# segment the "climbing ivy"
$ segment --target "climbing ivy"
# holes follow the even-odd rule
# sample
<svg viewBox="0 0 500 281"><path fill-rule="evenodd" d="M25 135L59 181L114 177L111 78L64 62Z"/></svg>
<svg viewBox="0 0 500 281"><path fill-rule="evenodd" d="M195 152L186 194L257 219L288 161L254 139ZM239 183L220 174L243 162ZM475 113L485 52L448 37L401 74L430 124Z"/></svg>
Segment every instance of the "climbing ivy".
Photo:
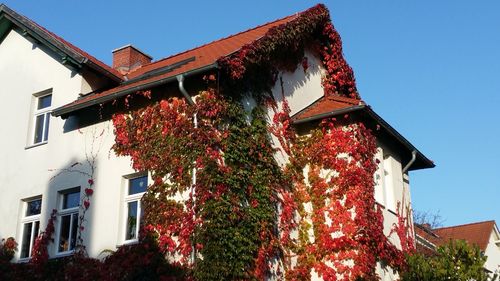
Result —
<svg viewBox="0 0 500 281"><path fill-rule="evenodd" d="M205 76L206 87L196 95L194 105L188 104L185 99L173 97L149 102L145 107L125 110L113 116L115 139L113 150L117 155L130 157L134 170L149 172L153 180L142 200L144 214L139 245L122 247L102 262L81 256L74 256L54 275L56 281L76 277L79 270L81 279L132 280L142 275L153 280L166 280L171 277L200 280L263 280L269 277L290 280L309 280L315 274L326 280L379 280L374 270L378 261L397 270L405 267L404 251L411 251L412 241L404 227L408 223L402 216L394 229L403 245L403 251L397 249L383 233L383 216L374 199L375 139L373 132L362 123L346 117L342 120L326 119L305 135L299 135L294 129L284 89L281 103L276 102L271 90L275 85L281 71L294 71L300 64L306 73L309 65L305 55L306 50L321 59L324 70L322 84L325 96L333 95L359 98L352 70L343 58L341 40L330 21L328 10L321 4L289 19L287 23L270 29L262 38L242 47L239 51L218 60L219 71ZM241 104L243 96L257 102L250 110ZM86 192L85 209L90 205L91 184ZM284 155L287 163L277 162L277 153ZM133 97L128 96L125 100L126 106ZM142 96L152 98L149 91Z"/></svg>
<svg viewBox="0 0 500 281"><path fill-rule="evenodd" d="M147 232L155 236L163 252L170 257L180 257L179 262L192 270L198 280L232 280L261 278L270 272L266 265L277 255L277 244L276 229L277 215L275 205L277 201L275 189L284 182L273 156L274 151L268 140L267 125L262 107L257 107L248 115L239 102L223 97L211 89L200 93L197 99L197 107L190 108L183 100L171 98L128 114L114 117L117 139L114 149L118 154L131 156L134 168L151 172L154 182L143 199L145 228ZM192 186L192 172L196 172L196 184ZM192 120L193 113L197 115L197 126ZM192 255L195 248L197 253L193 262Z"/></svg>
<svg viewBox="0 0 500 281"><path fill-rule="evenodd" d="M325 95L339 95L358 98L352 71L343 58L340 38L329 21L329 14L324 6L319 5L302 13L286 24L273 28L263 37L232 55L219 59L220 73L207 76L207 89L198 93L194 106L174 97L113 117L116 139L113 149L118 155L130 156L135 169L150 172L154 181L144 198L144 237L154 236L163 254L189 271L196 280L261 280L273 275L290 280L309 280L314 273L326 280L378 280L375 270L378 261L400 270L405 262L403 253L390 243L383 232L383 216L374 199L375 139L370 129L360 122L341 122L325 120L307 136L298 136L293 127L287 102L278 105L270 93L280 71L293 71L300 63L306 72L308 64L303 52L308 48L321 58L326 72L322 81ZM240 102L244 92L258 103L251 112L245 110ZM279 166L275 154L280 149L290 163ZM405 232L397 228L396 232L405 245L411 244ZM278 146L271 141L271 134L280 141ZM222 87L213 87L214 81L222 81ZM267 112L274 116L271 122L267 119Z"/></svg>

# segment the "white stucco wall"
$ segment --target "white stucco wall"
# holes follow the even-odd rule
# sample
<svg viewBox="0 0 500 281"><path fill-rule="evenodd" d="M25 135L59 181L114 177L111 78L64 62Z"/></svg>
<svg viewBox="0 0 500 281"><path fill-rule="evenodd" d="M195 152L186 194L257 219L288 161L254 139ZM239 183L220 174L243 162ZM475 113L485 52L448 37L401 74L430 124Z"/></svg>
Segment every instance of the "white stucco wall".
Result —
<svg viewBox="0 0 500 281"><path fill-rule="evenodd" d="M392 227L397 221L398 203L400 204L399 208L399 212L406 211L402 206L411 206L411 198L408 173L404 174L402 172L402 165L399 154L400 152L396 152L378 139L377 143L378 149L376 156L380 163L375 174L375 196L377 203L383 207L384 217L384 232L388 235ZM399 242L399 238L394 241L397 245Z"/></svg>
<svg viewBox="0 0 500 281"><path fill-rule="evenodd" d="M279 77L281 77L283 82L283 90L279 78L272 90L272 94L278 103L280 110L283 99L283 94L289 105L291 111L290 114L292 116L311 104L318 99L323 96L324 93L321 82L322 76L324 72L321 61L315 56L306 50L305 55L308 61L308 68L305 72L301 63L294 72L281 72Z"/></svg>
<svg viewBox="0 0 500 281"><path fill-rule="evenodd" d="M403 175L402 170L401 157L397 154L401 151L395 151L382 142L377 140L378 152L376 156L380 161L379 169L376 172L374 179L376 184L375 189L375 193L376 201L381 205L384 218L384 233L389 236L389 240L400 249L400 241L396 234L389 235L394 226L398 223L397 212L396 208L398 201L411 207L411 203L408 174ZM300 64L294 73L284 72L279 76L283 82L283 89L279 78L272 90L273 95L278 104L278 111L282 111L282 103L284 99L288 102L292 115L302 110L323 96L323 89L321 85L321 77L325 73L320 60L310 53L306 52L309 64L309 69L305 72ZM398 275L394 273L392 269L388 268L382 268L378 263L377 272L382 280L386 281L399 279ZM278 152L276 155L278 162L283 165L289 160L284 152ZM272 136L273 144L279 151L283 149L276 137ZM273 110L268 110L269 122L272 122L274 115ZM312 280L322 280L314 271L313 273ZM255 104L248 100L247 107L250 108Z"/></svg>
<svg viewBox="0 0 500 281"><path fill-rule="evenodd" d="M492 272L495 272L500 273L500 234L496 228L491 234L489 240L489 242L486 249L485 254L487 256L487 260L485 264L485 268Z"/></svg>
<svg viewBox="0 0 500 281"><path fill-rule="evenodd" d="M122 176L134 173L127 158L117 158L110 150L114 140L111 123L107 121L78 130L64 131L66 120L51 117L48 142L39 146L29 147L31 138L29 132L32 116L33 95L50 89L52 93L52 108L56 108L77 99L79 93L86 93L94 89L99 82L97 77L86 75L85 77L61 64L50 52L32 43L15 31L11 31L0 44L0 96L6 105L0 113L0 122L4 137L0 139L0 212L2 219L0 226L0 238L12 236L21 244L22 223L21 225L23 199L42 195L41 230L45 228L51 210L57 208L58 191L80 186L82 191L88 186L88 177L62 170L68 169L88 171L84 164L71 167L74 163L84 163L87 155L96 155L96 172L94 190L89 211L87 215L88 222L84 234L85 244L90 255L96 257L105 249L113 250L122 242L123 230L124 205L123 201L126 181ZM320 61L310 53L306 53L310 65L306 72L300 64L294 73L285 72L281 73L284 95L290 106L292 115L307 107L322 96L321 78L323 72ZM402 199L404 193L408 192L405 198L409 204L409 188L401 176L401 164L396 153L379 143L381 151L383 175L390 174L389 177L383 176L382 191L376 190L378 200L384 207L384 232L388 235L393 223L397 223L396 216L388 210L394 211L395 202ZM283 99L281 83L279 79L272 91L280 110ZM279 161L285 163L286 157L278 155ZM249 99L247 105L249 109L255 104ZM393 280L389 275L383 275L384 280ZM49 254L54 255L56 250L54 245ZM275 147L279 147L279 142L274 138ZM275 113L269 111L270 121Z"/></svg>
<svg viewBox="0 0 500 281"><path fill-rule="evenodd" d="M0 202L0 213L2 217L0 225L0 237L4 238L12 236L21 244L22 225L20 222L23 199L42 195L41 230L45 228L51 210L57 207L58 191L80 186L82 191L87 185L88 177L75 173L61 172L61 169L69 169L73 163L85 163L86 153L91 153L93 140L95 152L100 145L100 151L96 159L95 193L91 200L91 206L87 215L88 224L84 233L88 251L91 256L96 256L104 249L114 250L119 241L119 230L121 226L119 219L122 203L124 184L123 176L133 172L127 158L118 159L109 151L114 139L110 122L105 122L92 126L67 132L62 131L66 121L60 118L51 117L48 142L40 146L29 147L32 138L29 132L32 116L32 108L33 94L52 89L52 108L59 107L76 99L79 93L88 91L92 86L81 75L64 66L47 50L30 42L16 31L11 31L0 44L0 96L4 102L4 108L0 113L0 122L4 137L0 139L0 187L1 191ZM83 165L76 165L72 169L89 170ZM56 248L52 248L50 254L54 254ZM103 131L103 136L98 136Z"/></svg>
<svg viewBox="0 0 500 281"><path fill-rule="evenodd" d="M323 96L324 92L322 86L321 81L324 69L320 60L310 52L306 51L305 56L308 60L308 68L305 72L303 67L300 63L297 68L293 73L289 72L281 72L276 83L272 89L272 94L277 104L277 111L280 112L283 110L283 101L286 100L289 106L291 116L304 109ZM282 147L278 139L273 135L271 136L273 144L279 151L276 155L276 159L280 165L284 165L288 160L287 154L283 152ZM275 113L270 107L267 112L269 117L268 122L272 124ZM255 103L247 102L247 108L251 105L255 106Z"/></svg>

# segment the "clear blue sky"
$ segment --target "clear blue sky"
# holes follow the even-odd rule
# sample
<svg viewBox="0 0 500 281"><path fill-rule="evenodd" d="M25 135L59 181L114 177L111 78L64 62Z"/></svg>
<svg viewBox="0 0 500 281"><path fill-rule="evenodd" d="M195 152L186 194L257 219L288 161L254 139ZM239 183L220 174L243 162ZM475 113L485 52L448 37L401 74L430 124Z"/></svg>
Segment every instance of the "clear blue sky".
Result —
<svg viewBox="0 0 500 281"><path fill-rule="evenodd" d="M447 225L494 219L500 224L500 118L498 114L500 99L500 2L495 0L483 1L437 0L405 1L361 1L323 1L330 10L334 24L343 39L345 57L354 69L361 96L387 121L437 164L437 168L412 172L410 176L414 207L419 210L435 212L439 210ZM107 63L111 63L111 50L130 43L158 59L308 8L317 2L283 0L221 1L34 1L4 0L4 3Z"/></svg>

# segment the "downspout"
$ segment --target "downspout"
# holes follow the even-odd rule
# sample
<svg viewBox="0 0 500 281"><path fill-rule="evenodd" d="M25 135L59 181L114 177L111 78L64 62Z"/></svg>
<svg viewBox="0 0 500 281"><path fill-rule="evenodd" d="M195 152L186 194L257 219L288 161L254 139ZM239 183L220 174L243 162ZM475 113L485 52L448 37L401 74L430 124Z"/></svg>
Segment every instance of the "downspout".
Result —
<svg viewBox="0 0 500 281"><path fill-rule="evenodd" d="M196 105L195 104L195 103L184 87L184 75L181 74L181 75L176 76L176 77L178 81L178 86L180 91L186 99L188 103L192 106ZM193 115L193 119L194 127L197 128L197 116L195 112Z"/></svg>
<svg viewBox="0 0 500 281"><path fill-rule="evenodd" d="M181 74L177 76L176 77L178 81L178 86L180 91L186 99L190 105L195 105L194 101L192 99L185 89L184 86L184 75Z"/></svg>
<svg viewBox="0 0 500 281"><path fill-rule="evenodd" d="M180 91L187 101L191 106L195 106L195 103L184 87L184 75L181 74L176 77L178 81L178 87ZM195 190L196 182L196 171L197 173L196 165L196 161L194 161L193 164L192 177L191 192L193 200L193 210L195 209L196 203L196 188ZM192 249L192 264L194 264L196 256L196 252L194 243L193 242ZM198 128L197 116L196 111L193 115L193 120L194 128ZM193 222L195 221L196 217L194 210L193 213Z"/></svg>
<svg viewBox="0 0 500 281"><path fill-rule="evenodd" d="M407 171L410 167L415 161L416 160L417 152L418 151L414 150L412 152L412 157L410 161L408 163L403 169L402 172L403 174L407 172Z"/></svg>
<svg viewBox="0 0 500 281"><path fill-rule="evenodd" d="M411 166L416 160L417 152L418 151L414 150L412 152L412 157L405 167L404 167L402 171L403 187L403 197L405 193L405 189L404 178L405 174ZM414 247L416 247L415 231L414 230L412 226L413 226L413 211L411 207L409 207L407 217L408 215L409 220L408 224L411 230L412 230L413 240ZM410 198L410 203L411 201L411 196L409 192L408 194ZM404 211L403 208L402 211Z"/></svg>

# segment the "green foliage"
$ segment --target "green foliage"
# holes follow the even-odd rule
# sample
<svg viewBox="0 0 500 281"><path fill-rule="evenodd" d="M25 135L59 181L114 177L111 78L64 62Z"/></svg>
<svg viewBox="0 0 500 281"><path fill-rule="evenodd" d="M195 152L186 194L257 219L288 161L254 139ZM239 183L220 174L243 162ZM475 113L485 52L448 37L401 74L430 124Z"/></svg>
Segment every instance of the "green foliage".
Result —
<svg viewBox="0 0 500 281"><path fill-rule="evenodd" d="M278 183L280 173L273 157L273 151L268 142L267 127L261 107L254 108L251 124L247 123L246 114L240 104L231 102L227 112L228 123L227 138L223 139L221 144L224 149L224 160L227 170L221 172L220 167L212 166L207 166L204 171L211 179L213 187L222 186L228 187L220 197L205 201L201 214L206 221L203 227L199 228L196 237L198 243L202 243L203 247L199 253L204 257L196 262L196 269L194 273L197 280L251 280L260 248L269 246L273 230L277 221L272 190L272 185Z"/></svg>
<svg viewBox="0 0 500 281"><path fill-rule="evenodd" d="M496 280L496 277L490 277L486 272L483 267L487 257L483 255L477 246L469 246L465 241L459 240L451 240L448 244L438 247L436 255L428 257L418 253L407 257L408 266L407 271L402 274L402 281L429 281L440 280L463 281L467 280L486 281L491 281Z"/></svg>

